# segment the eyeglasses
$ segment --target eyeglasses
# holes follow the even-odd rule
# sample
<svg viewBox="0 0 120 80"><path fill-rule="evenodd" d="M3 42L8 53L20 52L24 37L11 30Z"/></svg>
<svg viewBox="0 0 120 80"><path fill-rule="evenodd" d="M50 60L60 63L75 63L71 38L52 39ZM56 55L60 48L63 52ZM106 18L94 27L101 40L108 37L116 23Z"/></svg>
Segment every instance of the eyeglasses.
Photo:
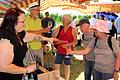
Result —
<svg viewBox="0 0 120 80"><path fill-rule="evenodd" d="M39 12L41 10L37 9L31 9Z"/></svg>
<svg viewBox="0 0 120 80"><path fill-rule="evenodd" d="M19 23L24 23L26 21L16 21Z"/></svg>
<svg viewBox="0 0 120 80"><path fill-rule="evenodd" d="M39 12L41 10L35 10Z"/></svg>
<svg viewBox="0 0 120 80"><path fill-rule="evenodd" d="M89 27L91 25L87 24L83 24L79 26L82 27L87 27L85 26Z"/></svg>

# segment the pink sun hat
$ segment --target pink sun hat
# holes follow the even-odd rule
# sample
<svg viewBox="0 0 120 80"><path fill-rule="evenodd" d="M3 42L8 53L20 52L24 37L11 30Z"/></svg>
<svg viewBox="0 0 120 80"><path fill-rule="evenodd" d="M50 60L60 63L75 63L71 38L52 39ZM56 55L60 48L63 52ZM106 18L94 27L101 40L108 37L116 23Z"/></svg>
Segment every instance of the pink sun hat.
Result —
<svg viewBox="0 0 120 80"><path fill-rule="evenodd" d="M97 31L106 33L110 33L108 28L107 27L108 23L106 21L102 20L98 20L95 25L95 26L91 28L98 30Z"/></svg>

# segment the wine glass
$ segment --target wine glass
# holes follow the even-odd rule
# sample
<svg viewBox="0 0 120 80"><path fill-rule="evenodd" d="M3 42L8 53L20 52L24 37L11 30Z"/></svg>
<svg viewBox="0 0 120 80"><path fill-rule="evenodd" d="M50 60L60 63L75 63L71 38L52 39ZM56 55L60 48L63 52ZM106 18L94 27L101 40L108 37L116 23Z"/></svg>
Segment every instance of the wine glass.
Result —
<svg viewBox="0 0 120 80"><path fill-rule="evenodd" d="M51 28L52 26L52 22L50 20L48 23L48 27Z"/></svg>
<svg viewBox="0 0 120 80"><path fill-rule="evenodd" d="M66 53L65 58L69 59L71 57L69 56L71 55L67 54ZM68 50L70 47L69 43L67 41L67 45L66 43L67 47Z"/></svg>

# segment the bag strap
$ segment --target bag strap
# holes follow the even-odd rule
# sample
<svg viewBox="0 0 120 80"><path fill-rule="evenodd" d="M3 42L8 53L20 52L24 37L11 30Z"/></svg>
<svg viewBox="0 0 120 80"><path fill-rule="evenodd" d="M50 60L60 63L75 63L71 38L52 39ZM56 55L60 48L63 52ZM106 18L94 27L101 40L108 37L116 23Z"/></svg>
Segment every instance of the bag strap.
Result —
<svg viewBox="0 0 120 80"><path fill-rule="evenodd" d="M94 48L95 48L97 41L98 37L95 37L95 39Z"/></svg>
<svg viewBox="0 0 120 80"><path fill-rule="evenodd" d="M83 32L82 36L82 40L84 40L84 36L85 36ZM93 37L96 37L95 32L93 33Z"/></svg>
<svg viewBox="0 0 120 80"><path fill-rule="evenodd" d="M56 38L58 38L63 27L64 26L60 26L60 28L58 34Z"/></svg>
<svg viewBox="0 0 120 80"><path fill-rule="evenodd" d="M93 33L93 37L96 37L95 32Z"/></svg>
<svg viewBox="0 0 120 80"><path fill-rule="evenodd" d="M112 43L111 38L112 40L112 36L109 36L108 39L108 44L112 51L113 51ZM98 37L95 37L95 39L94 48L95 48L97 41Z"/></svg>
<svg viewBox="0 0 120 80"><path fill-rule="evenodd" d="M84 39L84 34L83 32L82 39L83 41Z"/></svg>
<svg viewBox="0 0 120 80"><path fill-rule="evenodd" d="M111 38L112 40L112 36L109 36L108 39L108 44L112 51L113 51L112 43Z"/></svg>

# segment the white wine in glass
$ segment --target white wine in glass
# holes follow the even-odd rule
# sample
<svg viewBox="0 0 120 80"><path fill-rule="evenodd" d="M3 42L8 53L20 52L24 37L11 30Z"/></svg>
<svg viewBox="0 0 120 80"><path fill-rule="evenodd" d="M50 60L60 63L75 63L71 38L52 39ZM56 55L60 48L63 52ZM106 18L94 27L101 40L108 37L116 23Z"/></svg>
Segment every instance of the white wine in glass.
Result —
<svg viewBox="0 0 120 80"><path fill-rule="evenodd" d="M48 23L48 27L51 28L52 26L52 22L50 20Z"/></svg>
<svg viewBox="0 0 120 80"><path fill-rule="evenodd" d="M71 55L67 54L66 53L65 58L69 59L71 57L69 56ZM71 48L70 47L69 43L67 41L67 49Z"/></svg>

